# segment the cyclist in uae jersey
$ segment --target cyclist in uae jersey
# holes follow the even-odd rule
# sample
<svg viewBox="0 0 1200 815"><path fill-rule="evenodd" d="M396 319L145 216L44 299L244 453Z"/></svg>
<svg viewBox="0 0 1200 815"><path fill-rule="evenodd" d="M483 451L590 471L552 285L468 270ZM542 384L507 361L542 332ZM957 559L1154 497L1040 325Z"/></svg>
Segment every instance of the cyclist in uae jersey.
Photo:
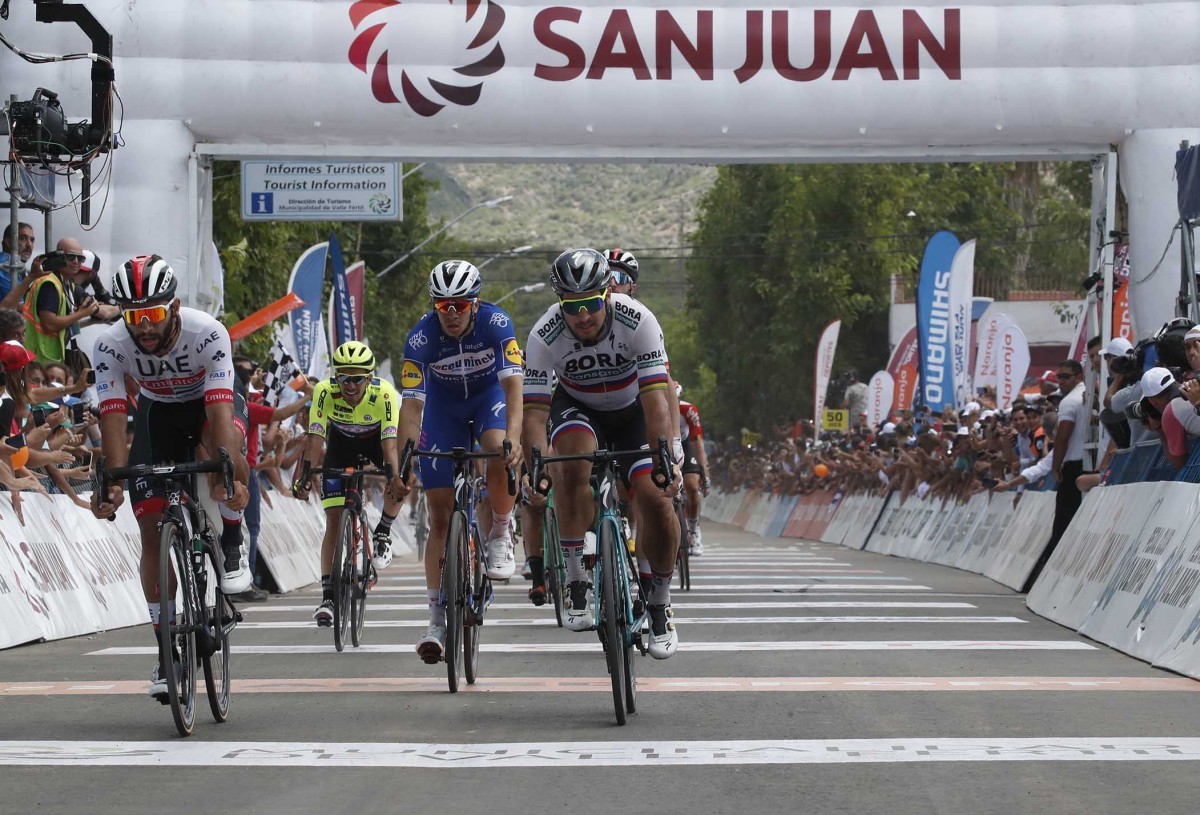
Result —
<svg viewBox="0 0 1200 815"><path fill-rule="evenodd" d="M350 341L337 347L332 356L333 376L316 386L309 414L307 443L299 475L317 466L340 469L360 466L363 458L382 469L385 462L391 466L392 478L385 496L381 517L372 535L372 566L376 569L386 568L391 562L390 532L401 502L396 488L401 484L397 440L399 397L392 383L373 376L377 363L371 349L362 342ZM326 512L326 524L321 549L322 601L312 615L319 628L333 625L334 607L332 567L345 499L342 478L325 475L322 480L322 505ZM292 490L296 497L307 501L310 483L300 475Z"/></svg>
<svg viewBox="0 0 1200 815"><path fill-rule="evenodd" d="M682 386L676 383L676 393L679 399L680 432L683 450L683 460L682 469L687 511L688 537L690 544L689 555L700 556L703 552L700 523L701 495L708 493L707 462L699 411L693 404L681 398Z"/></svg>
<svg viewBox="0 0 1200 815"><path fill-rule="evenodd" d="M219 474L210 475L210 494L219 503L224 524L221 541L224 558L220 587L228 596L247 590L251 578L242 545L241 512L248 500L248 465L242 453L244 438L235 423L234 379L230 338L225 327L204 312L183 307L175 295L177 281L169 265L159 255L134 257L114 274L111 289L124 319L99 335L93 356L100 413L102 450L109 468L192 459L200 445L211 454L224 447L235 465L235 495L227 496ZM166 501L160 487L138 478L129 485L142 540L141 579L153 626L159 626L159 524ZM125 486L114 483L106 496L93 495L93 513L98 517L112 517L123 502ZM132 426L132 445L128 445L126 376L138 385L140 393ZM168 666L159 664L152 677L150 694L161 699L167 695Z"/></svg>
<svg viewBox="0 0 1200 815"><path fill-rule="evenodd" d="M651 619L650 654L665 659L675 652L679 639L670 612L670 585L680 535L670 495L679 488L675 477L666 492L653 485L650 449L660 437L675 438L678 425L667 398L667 359L661 327L649 309L627 296L610 293L611 271L603 254L591 249L576 249L560 254L551 268L551 283L560 300L533 326L526 350L524 439L526 447L547 448L546 411L550 422L549 440L557 454L584 454L605 446L621 449L647 449L647 456L630 463L624 472L641 526L639 548L651 572L646 598ZM587 575L582 562L583 537L593 522L594 506L589 481L592 466L586 462L565 462L554 467L555 501L567 570L569 596L566 625L576 631L590 628ZM558 387L551 393L552 376L558 375Z"/></svg>
<svg viewBox="0 0 1200 815"><path fill-rule="evenodd" d="M493 520L484 547L487 576L495 581L509 579L515 570L512 516L515 499L508 494L506 468L520 463L522 361L510 317L499 307L479 300L483 284L477 267L463 260L449 260L438 264L429 275L428 289L433 307L409 334L401 375L402 400L400 437L406 444L410 439L421 449L447 451L455 447L472 449L477 441L484 452L500 452L506 439L513 447L506 461L488 460L486 485ZM430 525L425 566L430 623L416 650L426 664L436 664L443 656L445 640L445 609L440 599L441 561L454 503L451 463L443 459L419 458L421 487L426 491ZM468 438L468 421L473 422L474 438Z"/></svg>

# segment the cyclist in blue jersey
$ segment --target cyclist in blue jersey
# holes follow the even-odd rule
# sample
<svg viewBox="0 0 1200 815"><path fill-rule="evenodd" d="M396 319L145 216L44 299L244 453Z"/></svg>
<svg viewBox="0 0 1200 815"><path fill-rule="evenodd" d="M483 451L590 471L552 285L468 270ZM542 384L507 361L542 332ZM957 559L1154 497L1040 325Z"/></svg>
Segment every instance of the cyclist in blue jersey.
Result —
<svg viewBox="0 0 1200 815"><path fill-rule="evenodd" d="M510 316L495 305L480 301L482 283L478 268L464 260L448 260L437 265L430 274L428 288L433 307L409 334L400 379L401 391L400 440L412 440L422 449L447 451L456 446L471 449L476 441L486 452L500 452L506 438L512 446L506 461L491 460L486 470L492 522L485 548L486 573L493 580L509 579L515 570L512 518L515 499L508 492L505 466L516 467L521 462L522 396L522 359ZM453 506L452 465L446 460L423 458L419 459L420 481L427 494L430 527L425 560L430 622L426 633L417 644L417 652L427 664L436 664L442 657L446 637L445 608L440 601L441 561ZM474 421L475 440L467 438L467 421Z"/></svg>

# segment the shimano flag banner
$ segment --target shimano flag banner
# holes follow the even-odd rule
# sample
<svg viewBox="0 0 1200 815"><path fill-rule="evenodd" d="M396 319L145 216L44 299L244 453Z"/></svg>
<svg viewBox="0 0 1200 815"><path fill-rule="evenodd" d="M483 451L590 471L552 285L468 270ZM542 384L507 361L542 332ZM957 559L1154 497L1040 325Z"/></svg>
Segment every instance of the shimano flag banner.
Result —
<svg viewBox="0 0 1200 815"><path fill-rule="evenodd" d="M950 303L951 309L951 353L955 408L961 408L973 399L970 359L972 342L972 307L974 272L975 241L971 240L961 246L955 254L951 271Z"/></svg>
<svg viewBox="0 0 1200 815"><path fill-rule="evenodd" d="M913 407L919 378L919 348L917 328L913 325L893 350L887 369L894 383L894 393L893 410L908 410Z"/></svg>
<svg viewBox="0 0 1200 815"><path fill-rule="evenodd" d="M330 328L331 334L331 347L334 348L346 342L358 339L355 323L353 307L349 292L345 266L343 261L341 248L336 236L331 234L329 240L328 262L330 267L333 283L331 298L333 305Z"/></svg>
<svg viewBox="0 0 1200 815"><path fill-rule="evenodd" d="M297 295L303 304L288 314L297 364L302 371L309 371L317 339L317 333L321 328L321 309L328 243L320 243L306 250L294 265L287 289Z"/></svg>
<svg viewBox="0 0 1200 815"><path fill-rule="evenodd" d="M815 389L814 410L814 424L817 429L818 437L821 432L827 391L831 376L833 361L836 350L841 321L836 319L827 325L820 337L816 353Z"/></svg>
<svg viewBox="0 0 1200 815"><path fill-rule="evenodd" d="M875 373L869 382L868 391L868 423L873 429L889 418L892 409L894 394L894 382L892 376L886 371L882 370Z"/></svg>
<svg viewBox="0 0 1200 815"><path fill-rule="evenodd" d="M955 399L953 365L951 295L952 266L960 242L951 232L943 230L934 234L927 243L921 266L917 294L917 322L920 347L920 374L922 402L936 413L954 405Z"/></svg>

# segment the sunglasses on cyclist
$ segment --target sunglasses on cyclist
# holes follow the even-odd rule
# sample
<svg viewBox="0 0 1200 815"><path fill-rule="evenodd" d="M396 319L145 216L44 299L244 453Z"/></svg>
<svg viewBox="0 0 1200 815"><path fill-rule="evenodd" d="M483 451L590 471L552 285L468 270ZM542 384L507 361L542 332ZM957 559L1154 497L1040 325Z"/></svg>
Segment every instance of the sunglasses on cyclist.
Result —
<svg viewBox="0 0 1200 815"><path fill-rule="evenodd" d="M478 300L471 298L455 298L451 299L434 300L433 303L435 309L439 312L445 314L456 314L467 313Z"/></svg>
<svg viewBox="0 0 1200 815"><path fill-rule="evenodd" d="M160 323L167 319L170 313L170 306L159 305L142 308L128 309L122 310L122 315L126 324L131 325L137 325L143 320L147 320L153 324Z"/></svg>
<svg viewBox="0 0 1200 815"><path fill-rule="evenodd" d="M580 298L560 299L560 306L567 315L574 316L584 313L595 314L603 308L609 289L605 288L597 294Z"/></svg>
<svg viewBox="0 0 1200 815"><path fill-rule="evenodd" d="M339 386L360 386L371 378L366 375L347 375L337 374L335 379Z"/></svg>
<svg viewBox="0 0 1200 815"><path fill-rule="evenodd" d="M633 279L628 275L623 272L615 271L612 272L612 283L616 285L629 285L633 283Z"/></svg>

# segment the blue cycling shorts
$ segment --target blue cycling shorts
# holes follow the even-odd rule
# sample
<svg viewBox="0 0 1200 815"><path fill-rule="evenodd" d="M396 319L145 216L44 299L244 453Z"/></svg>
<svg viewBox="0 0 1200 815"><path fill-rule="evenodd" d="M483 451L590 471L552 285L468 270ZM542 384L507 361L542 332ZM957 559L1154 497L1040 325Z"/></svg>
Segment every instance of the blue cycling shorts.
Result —
<svg viewBox="0 0 1200 815"><path fill-rule="evenodd" d="M497 381L488 389L465 399L458 393L435 387L429 388L425 402L419 447L425 450L450 451L454 446L475 449L475 443L485 431L493 429L507 430L506 399L501 385ZM421 484L424 489L448 488L453 485L453 463L446 459L419 458ZM468 439L467 422L474 420L474 439Z"/></svg>

